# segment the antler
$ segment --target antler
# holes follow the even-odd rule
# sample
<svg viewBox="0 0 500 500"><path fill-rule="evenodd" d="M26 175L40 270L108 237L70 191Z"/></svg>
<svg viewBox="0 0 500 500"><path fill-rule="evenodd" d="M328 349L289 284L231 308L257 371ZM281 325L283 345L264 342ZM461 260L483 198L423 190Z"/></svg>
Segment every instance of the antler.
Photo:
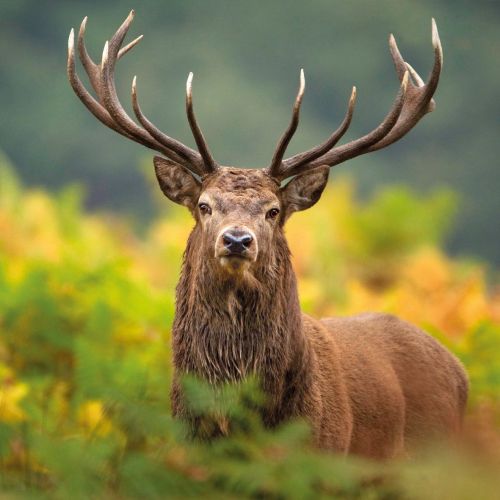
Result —
<svg viewBox="0 0 500 500"><path fill-rule="evenodd" d="M424 83L416 71L402 58L392 34L389 39L390 49L398 77L401 83L399 91L388 114L378 127L364 136L341 146L334 147L347 130L350 124L354 109L357 88L353 87L347 111L343 121L337 130L323 143L305 152L297 154L287 159L282 160L286 148L297 127L300 107L304 86L302 72L300 90L294 105L291 123L278 144L272 163L267 170L270 175L280 180L296 175L308 169L324 165L333 166L360 155L381 149L397 141L412 129L425 114L435 109L435 102L432 98L438 85L443 60L442 49L436 24L432 18L432 41L434 49L434 64L427 83Z"/></svg>
<svg viewBox="0 0 500 500"><path fill-rule="evenodd" d="M88 76L91 85L96 95L95 99L87 90L77 75L75 64L74 29L69 34L67 70L69 80L75 93L92 114L105 125L124 136L149 148L165 155L200 176L214 171L219 167L211 155L205 140L196 121L192 104L191 86L192 74L188 77L188 85L186 99L189 123L197 144L199 152L192 149L162 132L148 120L141 110L137 97L137 78L134 77L132 87L132 99L134 112L142 127L129 117L118 99L114 79L114 70L117 61L130 50L142 39L142 34L123 48L122 44L134 17L133 9L129 15L113 36L110 41L105 44L100 65L96 64L89 55L85 47L84 38L86 28L87 16L82 20L78 36L78 50L80 60Z"/></svg>

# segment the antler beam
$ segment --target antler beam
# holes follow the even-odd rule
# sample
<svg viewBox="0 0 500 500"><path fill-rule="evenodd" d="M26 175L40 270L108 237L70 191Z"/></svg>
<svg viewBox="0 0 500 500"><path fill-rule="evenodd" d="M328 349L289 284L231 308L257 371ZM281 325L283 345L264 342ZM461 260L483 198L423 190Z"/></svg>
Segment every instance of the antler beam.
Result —
<svg viewBox="0 0 500 500"><path fill-rule="evenodd" d="M425 114L435 109L435 103L433 97L438 84L442 67L443 55L437 27L434 19L432 19L432 41L434 49L434 64L427 83L425 83L411 65L404 60L399 51L392 33L389 39L389 44L397 75L401 83L399 91L389 112L379 126L369 133L362 137L340 146L334 147L349 127L354 109L356 90L354 86L350 99L347 112L341 125L325 142L316 147L283 160L284 151L297 127L298 121L298 110L301 100L296 99L292 120L294 127L290 126L279 143L271 165L267 170L270 175L280 180L296 175L308 169L324 165L333 166L360 155L381 149L397 141L412 129Z"/></svg>
<svg viewBox="0 0 500 500"><path fill-rule="evenodd" d="M202 176L215 171L218 166L211 154L195 118L192 103L191 89L189 88L186 97L188 104L188 120L199 149L199 153L162 132L149 121L142 112L138 103L136 77L134 77L132 88L132 101L135 114L142 127L137 124L125 111L118 98L114 78L115 63L142 39L142 34L123 48L122 44L134 17L133 9L113 36L110 41L105 44L100 65L96 64L89 55L85 46L84 38L87 21L86 16L81 24L78 37L78 51L80 60L88 76L90 84L95 93L95 98L85 87L76 73L74 38L74 29L69 34L67 70L69 80L75 93L92 114L105 125L124 136L149 148L159 152L182 165L196 174ZM192 79L191 74L188 82Z"/></svg>

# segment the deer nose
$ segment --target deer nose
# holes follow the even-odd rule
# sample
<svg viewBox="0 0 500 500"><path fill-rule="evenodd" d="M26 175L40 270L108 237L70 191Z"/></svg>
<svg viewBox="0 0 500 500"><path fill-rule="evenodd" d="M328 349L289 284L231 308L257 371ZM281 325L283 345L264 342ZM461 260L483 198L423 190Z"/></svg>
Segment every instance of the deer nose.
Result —
<svg viewBox="0 0 500 500"><path fill-rule="evenodd" d="M252 242L253 238L251 234L247 232L239 230L229 230L224 232L222 236L225 248L234 254L243 254L244 251L248 249Z"/></svg>

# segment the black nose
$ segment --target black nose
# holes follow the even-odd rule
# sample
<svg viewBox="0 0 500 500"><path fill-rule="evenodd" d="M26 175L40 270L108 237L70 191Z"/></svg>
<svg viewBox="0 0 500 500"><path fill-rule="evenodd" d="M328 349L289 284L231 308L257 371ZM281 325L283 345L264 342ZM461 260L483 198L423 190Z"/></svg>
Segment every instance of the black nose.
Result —
<svg viewBox="0 0 500 500"><path fill-rule="evenodd" d="M247 232L239 230L229 230L224 232L222 236L225 248L229 250L232 254L241 254L247 249L248 249L253 239L252 235Z"/></svg>

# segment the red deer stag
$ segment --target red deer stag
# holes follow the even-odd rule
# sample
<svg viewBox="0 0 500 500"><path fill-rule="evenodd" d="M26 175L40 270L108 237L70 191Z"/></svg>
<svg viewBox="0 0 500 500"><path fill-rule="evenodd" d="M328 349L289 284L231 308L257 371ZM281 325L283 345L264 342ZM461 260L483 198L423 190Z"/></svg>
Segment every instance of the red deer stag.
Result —
<svg viewBox="0 0 500 500"><path fill-rule="evenodd" d="M131 13L104 48L100 65L93 62L84 45L86 18L82 21L77 42L77 51L95 94L88 93L75 71L74 31L70 33L67 69L70 82L79 99L99 121L120 134L164 155L154 157L155 172L162 191L169 199L188 208L196 221L188 240L176 294L176 313L173 328L173 357L175 373L171 396L174 415L194 422L183 400L179 379L184 374L194 374L216 386L227 381L238 381L253 373L259 377L268 402L262 414L266 425L272 427L291 417L302 417L310 422L317 446L344 453L355 453L377 458L390 457L406 452L416 441L435 433L448 434L459 429L467 401L468 381L461 363L432 337L406 322L386 314L361 314L353 317L314 319L300 312L295 276L284 231L285 222L294 212L310 208L318 201L328 180L329 168L352 158L384 148L400 139L436 106L432 98L438 84L442 63L442 50L434 19L431 26L435 62L426 84L400 54L393 35L388 42L401 87L388 114L373 131L349 143L335 146L350 126L357 92L354 87L342 123L326 141L310 150L284 159L285 151L297 127L305 84L303 72L290 123L279 141L269 167L262 169L245 169L218 165L212 156L194 114L192 98L192 72L187 79L186 113L197 147L197 152L160 131L144 114L138 103L136 77L132 84L133 120L125 111L118 98L114 80L115 63L141 40L141 36L122 48L123 42L135 13Z"/></svg>

